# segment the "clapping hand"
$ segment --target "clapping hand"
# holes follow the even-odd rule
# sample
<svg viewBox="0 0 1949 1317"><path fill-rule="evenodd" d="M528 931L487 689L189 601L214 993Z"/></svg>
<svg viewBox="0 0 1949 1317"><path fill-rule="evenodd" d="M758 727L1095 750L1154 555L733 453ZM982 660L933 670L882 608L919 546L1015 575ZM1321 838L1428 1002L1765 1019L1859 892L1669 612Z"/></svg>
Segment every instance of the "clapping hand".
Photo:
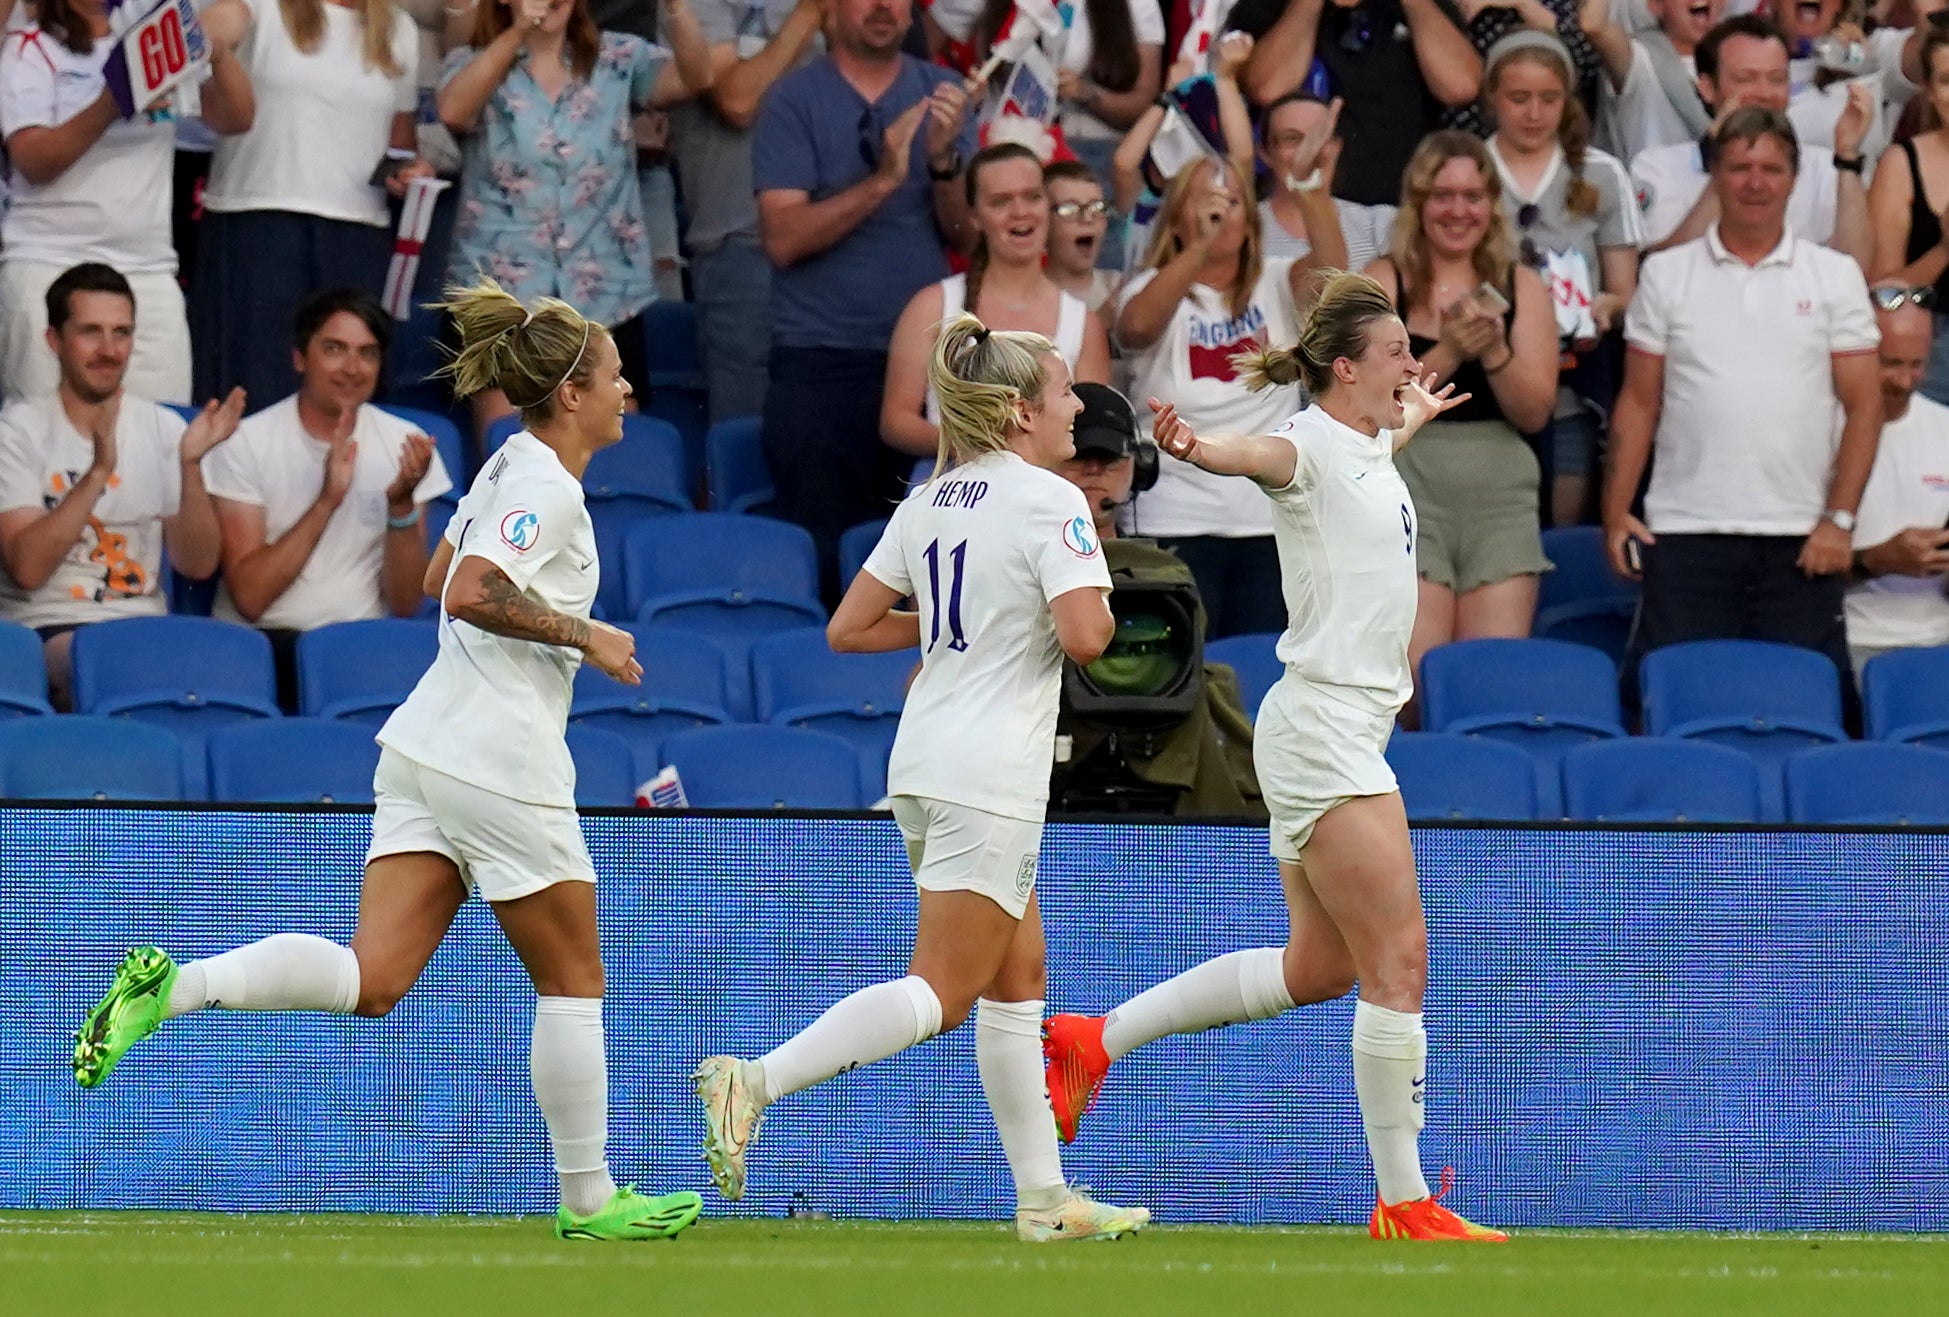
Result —
<svg viewBox="0 0 1949 1317"><path fill-rule="evenodd" d="M388 487L386 494L390 515L406 516L414 503L414 493L430 467L434 448L433 440L423 433L413 432L407 436L401 449L395 477Z"/></svg>
<svg viewBox="0 0 1949 1317"><path fill-rule="evenodd" d="M335 508L341 504L351 488L355 472L358 448L357 442L351 437L356 425L358 408L346 408L334 425L325 464L324 498Z"/></svg>
<svg viewBox="0 0 1949 1317"><path fill-rule="evenodd" d="M180 442L179 454L182 461L188 463L198 462L212 449L227 440L234 434L243 413L246 397L245 389L236 386L220 404L214 399L207 401L197 416L191 421Z"/></svg>

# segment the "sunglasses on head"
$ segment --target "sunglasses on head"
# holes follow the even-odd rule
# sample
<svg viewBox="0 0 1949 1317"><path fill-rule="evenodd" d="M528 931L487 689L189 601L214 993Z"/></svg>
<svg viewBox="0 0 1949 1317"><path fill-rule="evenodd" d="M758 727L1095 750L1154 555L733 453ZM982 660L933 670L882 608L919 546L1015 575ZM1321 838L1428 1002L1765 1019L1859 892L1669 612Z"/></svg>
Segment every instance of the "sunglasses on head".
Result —
<svg viewBox="0 0 1949 1317"><path fill-rule="evenodd" d="M1935 290L1931 286L1905 288L1895 287L1872 288L1871 295L1875 305L1879 310L1892 312L1908 305L1924 310L1932 310L1936 301Z"/></svg>

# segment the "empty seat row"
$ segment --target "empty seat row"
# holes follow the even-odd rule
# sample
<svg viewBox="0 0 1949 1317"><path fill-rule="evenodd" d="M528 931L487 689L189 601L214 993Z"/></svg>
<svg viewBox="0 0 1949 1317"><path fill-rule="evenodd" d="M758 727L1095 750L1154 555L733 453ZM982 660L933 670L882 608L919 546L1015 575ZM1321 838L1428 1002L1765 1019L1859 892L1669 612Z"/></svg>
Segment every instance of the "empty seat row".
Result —
<svg viewBox="0 0 1949 1317"><path fill-rule="evenodd" d="M1533 761L1515 746L1487 738L1446 733L1399 733L1391 741L1386 755L1398 778L1411 821L1571 819L1598 822L1765 822L1949 826L1949 751L1905 744L1861 742L1805 748L1783 760L1783 818L1766 808L1766 765L1736 750L1707 742L1668 737L1641 737L1594 742L1568 750L1559 760L1562 808L1540 807Z"/></svg>

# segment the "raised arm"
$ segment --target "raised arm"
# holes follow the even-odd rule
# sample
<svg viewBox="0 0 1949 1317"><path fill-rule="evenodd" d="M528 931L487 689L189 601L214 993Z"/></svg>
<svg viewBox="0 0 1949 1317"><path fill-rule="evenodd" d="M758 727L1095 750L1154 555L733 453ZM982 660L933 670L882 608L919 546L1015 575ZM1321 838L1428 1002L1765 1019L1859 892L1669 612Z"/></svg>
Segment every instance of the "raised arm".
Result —
<svg viewBox="0 0 1949 1317"><path fill-rule="evenodd" d="M1612 18L1610 0L1582 0L1579 11L1579 24L1602 60L1612 92L1621 92L1627 82L1634 58L1634 48L1631 36Z"/></svg>
<svg viewBox="0 0 1949 1317"><path fill-rule="evenodd" d="M708 97L720 116L734 128L749 129L756 121L759 103L772 84L783 74L794 67L824 22L821 0L800 0L772 40L750 58L738 59L734 42L712 48L716 72Z"/></svg>
<svg viewBox="0 0 1949 1317"><path fill-rule="evenodd" d="M1419 69L1432 95L1445 106L1456 108L1472 103L1479 94L1483 68L1481 58L1466 34L1436 0L1402 0L1402 8Z"/></svg>
<svg viewBox="0 0 1949 1317"><path fill-rule="evenodd" d="M703 34L696 15L689 9L687 0L662 0L665 22L659 26L659 32L673 57L659 72L652 96L652 103L657 106L676 104L707 92L714 82L715 67L710 47Z"/></svg>
<svg viewBox="0 0 1949 1317"><path fill-rule="evenodd" d="M1288 0L1287 6L1275 23L1256 43L1241 80L1243 88L1254 103L1263 106L1299 88L1311 70L1325 0Z"/></svg>
<svg viewBox="0 0 1949 1317"><path fill-rule="evenodd" d="M219 134L230 135L248 131L254 123L254 91L246 71L234 52L250 31L249 10L238 0L217 0L202 11L198 18L209 40L210 52L209 78L202 87L200 116L208 127Z"/></svg>
<svg viewBox="0 0 1949 1317"><path fill-rule="evenodd" d="M1267 435L1200 436L1175 412L1175 406L1152 398L1147 401L1154 414L1153 434L1161 451L1215 475L1247 477L1269 489L1280 489L1292 483L1297 470L1297 453L1293 443Z"/></svg>

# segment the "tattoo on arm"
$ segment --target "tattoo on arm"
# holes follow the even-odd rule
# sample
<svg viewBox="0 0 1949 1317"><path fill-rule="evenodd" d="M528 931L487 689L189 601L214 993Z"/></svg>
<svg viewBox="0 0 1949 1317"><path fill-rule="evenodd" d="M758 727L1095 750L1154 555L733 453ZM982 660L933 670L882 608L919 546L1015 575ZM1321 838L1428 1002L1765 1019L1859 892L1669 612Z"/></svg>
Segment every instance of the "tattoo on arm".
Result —
<svg viewBox="0 0 1949 1317"><path fill-rule="evenodd" d="M488 632L513 638L579 649L586 649L590 636L589 622L542 606L524 595L501 569L489 565L479 579L479 598L453 610L455 616Z"/></svg>

